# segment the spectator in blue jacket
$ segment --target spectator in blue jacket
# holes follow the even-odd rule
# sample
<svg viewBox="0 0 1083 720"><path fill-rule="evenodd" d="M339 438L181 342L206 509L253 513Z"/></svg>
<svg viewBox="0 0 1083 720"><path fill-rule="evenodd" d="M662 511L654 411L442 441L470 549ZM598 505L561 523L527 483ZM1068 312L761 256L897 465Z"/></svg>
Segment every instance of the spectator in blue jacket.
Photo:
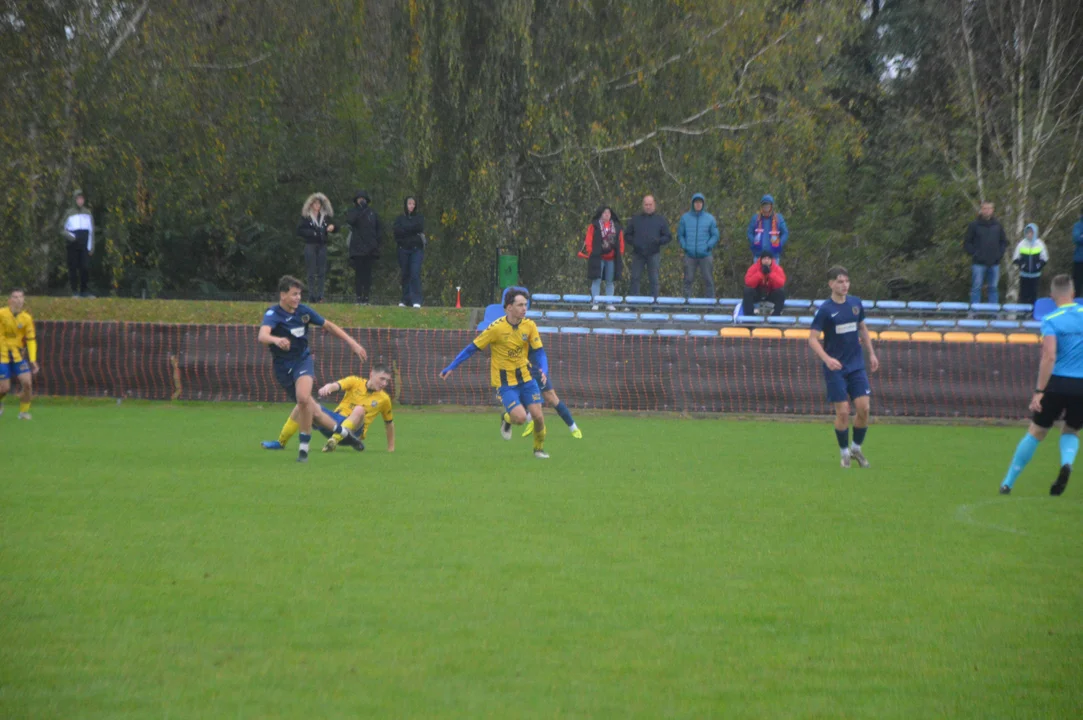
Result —
<svg viewBox="0 0 1083 720"><path fill-rule="evenodd" d="M1072 233L1072 239L1074 244L1073 265L1073 280L1076 288L1083 288L1083 210L1081 210L1081 215L1079 221L1074 225Z"/></svg>
<svg viewBox="0 0 1083 720"><path fill-rule="evenodd" d="M696 270L702 274L706 297L715 298L715 288L713 278L713 264L712 253L719 241L719 230L715 217L705 210L705 197L697 192L692 198L692 209L681 217L678 229L678 239L684 254L684 297L691 297Z"/></svg>
<svg viewBox="0 0 1083 720"><path fill-rule="evenodd" d="M752 218L747 228L747 237L753 257L759 258L765 250L773 255L777 263L788 240L788 229L783 216L774 211L774 200L772 195L768 194L762 197L760 209Z"/></svg>

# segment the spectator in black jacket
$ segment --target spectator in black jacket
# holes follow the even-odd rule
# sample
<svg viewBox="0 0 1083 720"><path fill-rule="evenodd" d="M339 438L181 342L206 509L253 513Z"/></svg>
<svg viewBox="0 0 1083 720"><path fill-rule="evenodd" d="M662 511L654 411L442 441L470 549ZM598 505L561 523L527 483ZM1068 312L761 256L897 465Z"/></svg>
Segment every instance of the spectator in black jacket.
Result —
<svg viewBox="0 0 1083 720"><path fill-rule="evenodd" d="M633 253L631 268L631 278L630 295L639 295L642 274L645 266L647 270L652 297L657 298L659 294L660 251L662 247L671 242L672 238L667 221L662 215L656 213L655 198L651 195L645 195L642 202L642 213L636 215L631 218L625 231L625 239L631 246Z"/></svg>
<svg viewBox="0 0 1083 720"><path fill-rule="evenodd" d="M396 218L393 225L394 238L398 246L398 260L401 272L402 298L398 306L420 308L422 303L421 282L421 269L426 241L424 233L424 216L418 211L416 197L408 196L404 201L404 213Z"/></svg>
<svg viewBox="0 0 1083 720"><path fill-rule="evenodd" d="M971 304L981 302L981 290L984 283L988 290L988 303L999 303L998 286L1000 262L1008 248L1008 242L1004 229L994 217L994 203L983 200L978 218L969 224L964 243L964 249L972 257L972 281L970 299Z"/></svg>
<svg viewBox="0 0 1083 720"><path fill-rule="evenodd" d="M349 248L350 263L355 272L355 297L358 304L369 304L372 279L372 270L379 256L379 246L381 241L382 229L377 213L370 207L371 197L365 190L359 190L355 195L355 205L347 212L346 221L351 229Z"/></svg>
<svg viewBox="0 0 1083 720"><path fill-rule="evenodd" d="M306 200L302 209L302 217L296 233L304 239L304 255L306 267L310 302L322 302L327 266L327 253L328 233L334 232L335 226L327 221L333 216L333 209L327 197L321 193L313 193Z"/></svg>

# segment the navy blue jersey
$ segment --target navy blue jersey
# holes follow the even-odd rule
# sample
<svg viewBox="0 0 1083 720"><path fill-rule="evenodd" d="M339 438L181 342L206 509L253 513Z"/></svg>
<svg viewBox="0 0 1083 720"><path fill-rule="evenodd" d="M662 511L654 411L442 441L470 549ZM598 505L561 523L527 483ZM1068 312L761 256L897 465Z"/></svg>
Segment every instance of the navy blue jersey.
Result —
<svg viewBox="0 0 1083 720"><path fill-rule="evenodd" d="M268 346L274 359L297 360L308 356L310 352L308 339L309 325L323 326L325 322L323 317L306 305L300 304L295 312L291 313L276 304L265 312L261 325L270 327L272 336L290 338L290 348L287 352L274 345Z"/></svg>
<svg viewBox="0 0 1083 720"><path fill-rule="evenodd" d="M811 329L817 332L822 330L824 334L823 346L828 355L842 363L845 372L864 368L864 358L860 342L859 325L866 319L861 299L848 295L844 302L838 303L830 299L826 300L817 312L811 325Z"/></svg>

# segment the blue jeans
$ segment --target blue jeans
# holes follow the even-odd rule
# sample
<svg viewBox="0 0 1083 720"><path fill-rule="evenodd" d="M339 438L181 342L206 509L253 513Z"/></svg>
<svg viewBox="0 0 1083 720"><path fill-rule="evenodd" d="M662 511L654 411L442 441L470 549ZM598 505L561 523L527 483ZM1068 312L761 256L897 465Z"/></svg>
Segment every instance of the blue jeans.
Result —
<svg viewBox="0 0 1083 720"><path fill-rule="evenodd" d="M401 272L402 297L401 302L408 306L422 303L421 284L420 275L424 252L423 248L413 249L405 249L401 247L398 250L398 260Z"/></svg>
<svg viewBox="0 0 1083 720"><path fill-rule="evenodd" d="M997 288L999 277L999 264L989 266L974 264L972 268L972 282L970 296L971 304L981 302L981 293L983 281L988 291L988 303L999 303L999 297Z"/></svg>
<svg viewBox="0 0 1083 720"><path fill-rule="evenodd" d="M615 265L615 260L601 260L601 270L602 278L593 280L591 284L591 297L600 295L602 279L606 281L607 290L606 294L611 296L614 295L615 285L614 281Z"/></svg>

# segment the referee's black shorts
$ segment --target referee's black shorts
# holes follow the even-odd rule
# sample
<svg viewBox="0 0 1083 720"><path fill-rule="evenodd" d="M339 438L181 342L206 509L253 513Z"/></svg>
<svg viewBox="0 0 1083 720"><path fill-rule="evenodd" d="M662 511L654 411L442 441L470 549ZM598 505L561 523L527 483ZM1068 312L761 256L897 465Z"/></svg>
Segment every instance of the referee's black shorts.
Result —
<svg viewBox="0 0 1083 720"><path fill-rule="evenodd" d="M1050 379L1042 399L1042 410L1033 414L1032 421L1035 425L1047 429L1063 416L1066 427L1079 431L1083 426L1083 378L1075 378L1063 377L1054 375Z"/></svg>

